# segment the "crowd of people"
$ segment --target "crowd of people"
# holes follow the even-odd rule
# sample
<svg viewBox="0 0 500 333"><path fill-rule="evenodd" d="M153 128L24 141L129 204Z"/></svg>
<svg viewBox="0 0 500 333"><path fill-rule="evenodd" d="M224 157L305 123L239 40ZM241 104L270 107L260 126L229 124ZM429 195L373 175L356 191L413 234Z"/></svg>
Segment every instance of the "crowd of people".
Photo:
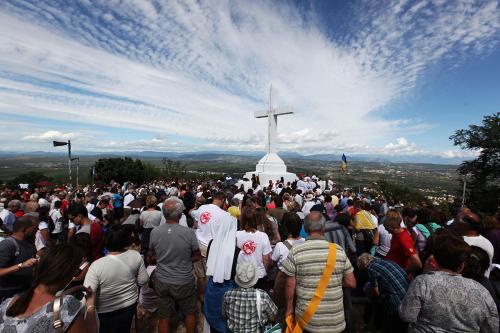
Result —
<svg viewBox="0 0 500 333"><path fill-rule="evenodd" d="M424 204L413 207L396 205L383 199L339 190L332 181L321 181L315 175L286 183L283 179L261 185L257 176L236 185L221 180L201 181L159 181L143 184L113 182L99 186L19 189L3 188L0 195L0 332L118 332L171 332L176 323L183 322L186 332L357 332L370 330L381 332L499 332L500 260L500 216L481 216L462 206L448 213Z"/></svg>

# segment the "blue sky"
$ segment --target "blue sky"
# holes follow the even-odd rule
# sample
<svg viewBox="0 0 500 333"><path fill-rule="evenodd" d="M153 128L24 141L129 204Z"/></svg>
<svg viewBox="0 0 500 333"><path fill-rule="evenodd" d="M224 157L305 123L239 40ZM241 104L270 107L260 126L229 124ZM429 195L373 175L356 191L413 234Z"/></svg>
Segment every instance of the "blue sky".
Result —
<svg viewBox="0 0 500 333"><path fill-rule="evenodd" d="M71 139L75 150L100 152L128 150L187 151L220 150L265 150L266 121L253 118L254 111L266 109L270 83L277 89L277 106L291 106L296 114L279 118L278 124L280 150L306 154L325 153L365 154L381 156L406 156L415 160L434 156L454 160L474 157L477 152L460 151L448 139L453 131L481 121L484 115L500 111L500 1L423 0L365 1L201 1L114 0L44 1L7 0L0 3L0 137L3 143L1 150L51 150L50 141Z"/></svg>

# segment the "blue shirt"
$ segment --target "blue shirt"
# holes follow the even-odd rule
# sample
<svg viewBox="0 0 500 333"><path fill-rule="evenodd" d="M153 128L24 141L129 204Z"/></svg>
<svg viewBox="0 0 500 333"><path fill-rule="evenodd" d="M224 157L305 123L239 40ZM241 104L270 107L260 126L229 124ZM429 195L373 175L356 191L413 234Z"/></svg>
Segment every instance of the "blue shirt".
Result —
<svg viewBox="0 0 500 333"><path fill-rule="evenodd" d="M115 208L119 208L123 206L123 199L121 195L117 193L113 195L113 207Z"/></svg>
<svg viewBox="0 0 500 333"><path fill-rule="evenodd" d="M386 308L387 314L397 314L399 306L409 287L410 281L406 272L397 264L389 260L385 260L377 258L374 258L367 268L369 280L373 288L374 287L378 287L382 300Z"/></svg>

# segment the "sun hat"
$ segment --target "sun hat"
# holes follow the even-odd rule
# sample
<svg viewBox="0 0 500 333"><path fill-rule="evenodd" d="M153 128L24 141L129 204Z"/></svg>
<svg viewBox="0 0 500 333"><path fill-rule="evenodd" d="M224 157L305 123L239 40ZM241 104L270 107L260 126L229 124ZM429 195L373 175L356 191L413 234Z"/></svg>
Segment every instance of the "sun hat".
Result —
<svg viewBox="0 0 500 333"><path fill-rule="evenodd" d="M258 276L257 268L254 263L250 262L244 262L242 263L238 263L236 269L235 282L242 288L250 288L254 286L257 282L259 277Z"/></svg>
<svg viewBox="0 0 500 333"><path fill-rule="evenodd" d="M304 200L307 201L312 201L314 199L314 195L311 193L309 193L305 195Z"/></svg>

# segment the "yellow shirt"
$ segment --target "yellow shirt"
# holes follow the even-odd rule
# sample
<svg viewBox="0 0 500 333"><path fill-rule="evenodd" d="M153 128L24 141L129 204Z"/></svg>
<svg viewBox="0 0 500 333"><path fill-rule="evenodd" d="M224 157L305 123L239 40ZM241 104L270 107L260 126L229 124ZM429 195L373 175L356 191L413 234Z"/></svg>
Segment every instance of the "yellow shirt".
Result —
<svg viewBox="0 0 500 333"><path fill-rule="evenodd" d="M240 212L239 208L235 206L232 206L227 209L229 210L227 210L230 215L238 219L240 218Z"/></svg>

